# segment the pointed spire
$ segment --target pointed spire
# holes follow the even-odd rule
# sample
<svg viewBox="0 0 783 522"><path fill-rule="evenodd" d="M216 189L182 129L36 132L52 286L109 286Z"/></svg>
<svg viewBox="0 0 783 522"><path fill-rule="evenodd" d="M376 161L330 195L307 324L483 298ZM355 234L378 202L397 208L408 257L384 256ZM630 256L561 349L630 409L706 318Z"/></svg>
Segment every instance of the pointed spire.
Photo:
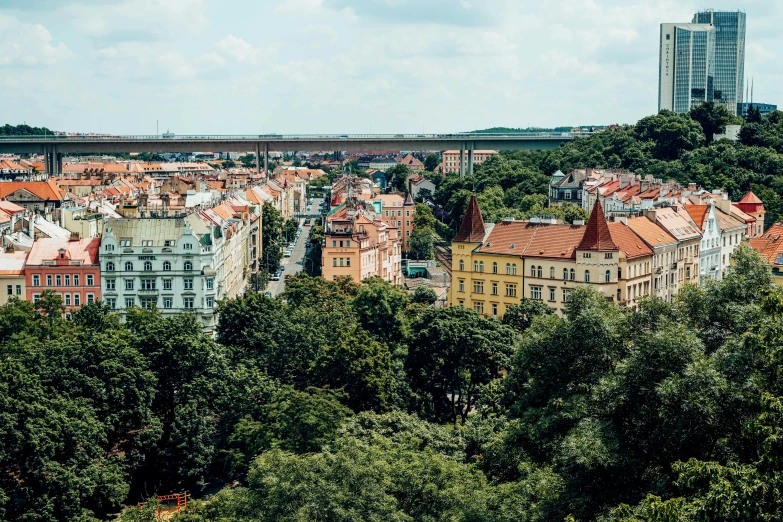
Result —
<svg viewBox="0 0 783 522"><path fill-rule="evenodd" d="M615 251L619 249L613 241L611 235L600 201L596 201L586 227L585 232L577 250Z"/></svg>
<svg viewBox="0 0 783 522"><path fill-rule="evenodd" d="M481 212L477 202L475 194L472 195L465 213L459 231L452 241L457 242L482 243L485 233L485 227Z"/></svg>
<svg viewBox="0 0 783 522"><path fill-rule="evenodd" d="M415 203L412 197L410 192L409 191L406 195L403 206L415 206Z"/></svg>

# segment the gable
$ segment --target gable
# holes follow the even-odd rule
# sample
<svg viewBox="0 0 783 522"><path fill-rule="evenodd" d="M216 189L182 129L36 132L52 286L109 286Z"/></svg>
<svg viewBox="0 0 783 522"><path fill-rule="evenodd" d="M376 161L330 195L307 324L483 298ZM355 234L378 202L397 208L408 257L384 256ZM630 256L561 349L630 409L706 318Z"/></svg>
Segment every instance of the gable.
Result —
<svg viewBox="0 0 783 522"><path fill-rule="evenodd" d="M19 189L11 193L6 196L6 199L15 201L28 202L40 202L44 201L42 198L25 189Z"/></svg>

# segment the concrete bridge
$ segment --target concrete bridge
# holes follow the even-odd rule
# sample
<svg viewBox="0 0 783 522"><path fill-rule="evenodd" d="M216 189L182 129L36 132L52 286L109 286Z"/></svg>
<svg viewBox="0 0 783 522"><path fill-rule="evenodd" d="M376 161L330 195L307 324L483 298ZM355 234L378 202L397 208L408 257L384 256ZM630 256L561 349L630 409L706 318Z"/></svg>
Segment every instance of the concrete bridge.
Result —
<svg viewBox="0 0 783 522"><path fill-rule="evenodd" d="M225 152L246 152L256 150L256 171L260 171L259 157L263 154L265 172L267 168L269 151L347 151L356 152L380 150L400 151L407 150L461 150L461 172L464 176L464 157L467 152L467 175L473 174L473 150L541 150L557 148L561 144L583 136L589 136L590 132L566 133L501 134L467 133L445 134L321 134L286 135L273 134L251 135L149 135L135 136L85 135L12 136L0 136L0 153L24 153L45 154L47 171L56 174L61 173L62 155L71 153L189 152L200 151Z"/></svg>

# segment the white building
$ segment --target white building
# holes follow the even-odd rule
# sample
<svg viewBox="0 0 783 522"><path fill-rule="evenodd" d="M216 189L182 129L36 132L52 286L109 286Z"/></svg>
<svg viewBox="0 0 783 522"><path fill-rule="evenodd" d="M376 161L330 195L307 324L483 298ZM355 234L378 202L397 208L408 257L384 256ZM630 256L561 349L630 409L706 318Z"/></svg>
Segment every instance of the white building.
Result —
<svg viewBox="0 0 783 522"><path fill-rule="evenodd" d="M100 251L101 275L101 294L104 301L121 313L133 306L151 309L156 308L165 315L184 313L193 313L203 325L205 332L212 333L216 322L214 309L216 302L224 297L223 278L223 260L224 252L220 230L213 230L195 215L185 217L122 219L106 221Z"/></svg>
<svg viewBox="0 0 783 522"><path fill-rule="evenodd" d="M709 280L721 280L721 231L718 221L717 212L714 204L711 202L707 205L685 205L685 209L693 221L701 230L702 234L699 252L699 278L701 284L705 284Z"/></svg>

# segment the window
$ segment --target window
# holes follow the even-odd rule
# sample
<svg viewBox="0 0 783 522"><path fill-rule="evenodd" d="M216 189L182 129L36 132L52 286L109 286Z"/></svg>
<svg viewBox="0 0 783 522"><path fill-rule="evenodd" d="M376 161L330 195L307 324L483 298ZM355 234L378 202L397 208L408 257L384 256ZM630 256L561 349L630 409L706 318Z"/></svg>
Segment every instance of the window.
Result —
<svg viewBox="0 0 783 522"><path fill-rule="evenodd" d="M71 294L64 294L64 302L65 306L70 306L71 304Z"/></svg>
<svg viewBox="0 0 783 522"><path fill-rule="evenodd" d="M550 287L549 290L549 301L554 302L555 300L555 293L556 289L552 287Z"/></svg>
<svg viewBox="0 0 783 522"><path fill-rule="evenodd" d="M538 278L542 278L542 266L539 265L537 268L537 276Z"/></svg>
<svg viewBox="0 0 783 522"><path fill-rule="evenodd" d="M192 244L190 243L185 243L183 246L184 250L192 250Z"/></svg>
<svg viewBox="0 0 783 522"><path fill-rule="evenodd" d="M483 302L475 302L474 305L474 311L480 314L482 314L484 313L484 309Z"/></svg>
<svg viewBox="0 0 783 522"><path fill-rule="evenodd" d="M569 280L574 281L575 281L575 269L571 268L569 272Z"/></svg>
<svg viewBox="0 0 783 522"><path fill-rule="evenodd" d="M37 274L32 276L32 285L35 286L40 286L40 275Z"/></svg>
<svg viewBox="0 0 783 522"><path fill-rule="evenodd" d="M64 277L65 282L65 286L70 286L71 278L70 274L66 274Z"/></svg>
<svg viewBox="0 0 783 522"><path fill-rule="evenodd" d="M125 271L133 271L133 266L132 262L126 262L125 265Z"/></svg>
<svg viewBox="0 0 783 522"><path fill-rule="evenodd" d="M612 259L613 257L613 253L605 253L605 259Z"/></svg>
<svg viewBox="0 0 783 522"><path fill-rule="evenodd" d="M106 265L106 271L110 272L114 271L115 267L114 263L112 262L107 262Z"/></svg>
<svg viewBox="0 0 783 522"><path fill-rule="evenodd" d="M531 287L531 299L537 300L541 300L542 298L542 288L538 286L535 286Z"/></svg>
<svg viewBox="0 0 783 522"><path fill-rule="evenodd" d="M565 190L564 193L565 199L570 200L572 195L570 190Z"/></svg>
<svg viewBox="0 0 783 522"><path fill-rule="evenodd" d="M166 290L171 290L172 288L172 280L170 279L163 279L163 289Z"/></svg>
<svg viewBox="0 0 783 522"><path fill-rule="evenodd" d="M169 261L165 261L163 264L163 270L166 271L170 271L171 269L171 264Z"/></svg>
<svg viewBox="0 0 783 522"><path fill-rule="evenodd" d="M531 267L531 277L536 277L536 266L534 265L532 266Z"/></svg>
<svg viewBox="0 0 783 522"><path fill-rule="evenodd" d="M131 244L131 240L120 240L120 246L123 247L128 247L132 246Z"/></svg>
<svg viewBox="0 0 783 522"><path fill-rule="evenodd" d="M493 318L497 318L498 306L498 305L493 303L492 306L492 314Z"/></svg>
<svg viewBox="0 0 783 522"><path fill-rule="evenodd" d="M148 310L151 310L157 306L157 298L151 297L145 297L141 298L141 307Z"/></svg>
<svg viewBox="0 0 783 522"><path fill-rule="evenodd" d="M187 290L192 290L193 288L193 282L194 282L193 278L185 278L184 281L184 289Z"/></svg>
<svg viewBox="0 0 783 522"><path fill-rule="evenodd" d="M347 242L346 240L346 247L350 247L351 245L351 243L349 239Z"/></svg>
<svg viewBox="0 0 783 522"><path fill-rule="evenodd" d="M106 289L107 291L111 290L111 291L115 290L116 286L116 280L114 279L106 279Z"/></svg>
<svg viewBox="0 0 783 522"><path fill-rule="evenodd" d="M474 261L474 266L473 270L474 272L478 272L478 261Z"/></svg>
<svg viewBox="0 0 783 522"><path fill-rule="evenodd" d="M106 302L110 309L116 309L116 299L114 298L108 298L107 297Z"/></svg>
<svg viewBox="0 0 783 522"><path fill-rule="evenodd" d="M134 280L132 279L125 279L125 290L133 290L134 288Z"/></svg>
<svg viewBox="0 0 783 522"><path fill-rule="evenodd" d="M498 284L493 282L492 285L492 295L498 295Z"/></svg>
<svg viewBox="0 0 783 522"><path fill-rule="evenodd" d="M590 282L590 272L589 270L585 270L584 279L585 282L588 283Z"/></svg>
<svg viewBox="0 0 783 522"><path fill-rule="evenodd" d="M408 209L406 212L406 216L409 217L410 217L410 212Z"/></svg>
<svg viewBox="0 0 783 522"><path fill-rule="evenodd" d="M154 279L142 279L140 289L143 290L155 290L156 288L156 280Z"/></svg>
<svg viewBox="0 0 783 522"><path fill-rule="evenodd" d="M190 297L187 297L183 298L183 307L186 309L193 309L194 299L195 298Z"/></svg>
<svg viewBox="0 0 783 522"><path fill-rule="evenodd" d="M507 263L506 266L506 274L509 275L510 275L510 263Z"/></svg>
<svg viewBox="0 0 783 522"><path fill-rule="evenodd" d="M41 298L41 294L37 293L36 293L34 294L33 295L33 300L36 304L37 303L39 302Z"/></svg>
<svg viewBox="0 0 783 522"><path fill-rule="evenodd" d="M193 265L192 262L188 261L187 260L184 264L184 270L186 271L190 271L193 269Z"/></svg>
<svg viewBox="0 0 783 522"><path fill-rule="evenodd" d="M483 282L475 281L474 283L473 292L475 293L479 293L479 294L483 293Z"/></svg>
<svg viewBox="0 0 783 522"><path fill-rule="evenodd" d="M90 304L94 303L95 299L94 298L94 294L90 293L89 293L86 295L87 303Z"/></svg>
<svg viewBox="0 0 783 522"><path fill-rule="evenodd" d="M460 279L459 282L459 292L464 292L464 280Z"/></svg>
<svg viewBox="0 0 783 522"><path fill-rule="evenodd" d="M52 284L53 278L51 274L47 274L46 277L46 286L52 286Z"/></svg>
<svg viewBox="0 0 783 522"><path fill-rule="evenodd" d="M479 272L482 273L484 272L484 265L483 261L480 261L479 264Z"/></svg>
<svg viewBox="0 0 783 522"><path fill-rule="evenodd" d="M583 258L587 258L587 259L591 258L591 253L587 252L583 253Z"/></svg>
<svg viewBox="0 0 783 522"><path fill-rule="evenodd" d="M108 244L107 244L105 249L107 252L111 252L114 251L114 245Z"/></svg>
<svg viewBox="0 0 783 522"><path fill-rule="evenodd" d="M550 279L555 279L555 269L554 267L550 267Z"/></svg>
<svg viewBox="0 0 783 522"><path fill-rule="evenodd" d="M505 286L505 290L506 294L504 294L508 297L516 297L517 295L517 288L516 284L508 284L508 282Z"/></svg>
<svg viewBox="0 0 783 522"><path fill-rule="evenodd" d="M73 298L74 306L80 306L81 302L80 301L80 295L79 293L75 293L74 295L73 293Z"/></svg>
<svg viewBox="0 0 783 522"><path fill-rule="evenodd" d="M514 264L512 264L512 275L517 275L517 266L514 262Z"/></svg>
<svg viewBox="0 0 783 522"><path fill-rule="evenodd" d="M145 263L144 261L143 270L146 271L152 271L152 264L150 261L146 261Z"/></svg>
<svg viewBox="0 0 783 522"><path fill-rule="evenodd" d="M342 258L339 258L339 266L342 267L344 266L344 258L340 257Z"/></svg>
<svg viewBox="0 0 783 522"><path fill-rule="evenodd" d="M16 285L16 295L21 295L22 291L21 289L21 285Z"/></svg>
<svg viewBox="0 0 783 522"><path fill-rule="evenodd" d="M206 304L207 308L213 308L214 304L214 298L212 297L207 297L206 300Z"/></svg>
<svg viewBox="0 0 783 522"><path fill-rule="evenodd" d="M564 268L563 271L563 279L564 281L568 280L568 269Z"/></svg>
<svg viewBox="0 0 783 522"><path fill-rule="evenodd" d="M605 273L605 282L607 283L611 282L611 272L610 270L606 270Z"/></svg>
<svg viewBox="0 0 783 522"><path fill-rule="evenodd" d="M125 308L130 308L134 306L135 304L135 298L131 297L127 297L126 299L125 297Z"/></svg>
<svg viewBox="0 0 783 522"><path fill-rule="evenodd" d="M571 289L563 289L563 302L567 303L571 301L570 300Z"/></svg>
<svg viewBox="0 0 783 522"><path fill-rule="evenodd" d="M214 279L210 278L209 277L206 281L206 287L208 290L212 290L214 287Z"/></svg>
<svg viewBox="0 0 783 522"><path fill-rule="evenodd" d="M173 306L173 298L169 297L165 297L163 300L163 307L166 309L171 309Z"/></svg>
<svg viewBox="0 0 783 522"><path fill-rule="evenodd" d="M153 244L152 240L142 240L141 245L141 246L145 247L144 246L150 247L148 246L153 246Z"/></svg>
<svg viewBox="0 0 783 522"><path fill-rule="evenodd" d="M177 241L171 240L164 240L164 246L168 247L175 246L176 242Z"/></svg>
<svg viewBox="0 0 783 522"><path fill-rule="evenodd" d="M13 295L13 285L9 285L11 284L7 285L7 295Z"/></svg>
<svg viewBox="0 0 783 522"><path fill-rule="evenodd" d="M55 276L56 286L62 286L62 276L59 274L58 274Z"/></svg>
<svg viewBox="0 0 783 522"><path fill-rule="evenodd" d="M86 277L86 285L89 286L93 286L94 284L94 275L92 274L87 274ZM78 275L74 275L74 285L77 286L79 285L79 277Z"/></svg>
<svg viewBox="0 0 783 522"><path fill-rule="evenodd" d="M336 267L337 265L337 258L333 258L333 267Z"/></svg>

